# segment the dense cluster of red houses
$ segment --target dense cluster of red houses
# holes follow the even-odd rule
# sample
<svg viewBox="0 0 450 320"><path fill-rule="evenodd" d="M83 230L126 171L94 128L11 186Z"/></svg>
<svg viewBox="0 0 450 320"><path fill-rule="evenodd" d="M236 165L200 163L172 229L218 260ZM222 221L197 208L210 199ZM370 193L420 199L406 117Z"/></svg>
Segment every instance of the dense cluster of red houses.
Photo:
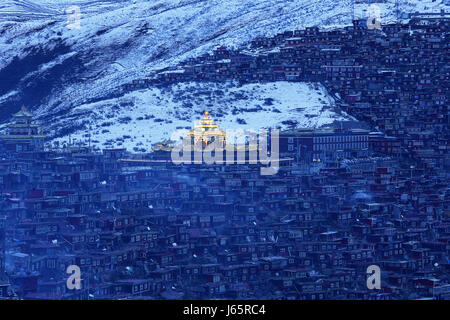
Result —
<svg viewBox="0 0 450 320"><path fill-rule="evenodd" d="M108 149L96 154L87 147L70 147L48 151L32 139L40 136L24 134L20 140L15 134L1 137L0 187L0 297L6 299L213 299L221 298L294 299L372 299L429 298L448 299L450 295L449 273L450 223L448 173L410 165L407 160L373 151L367 131L307 130L284 133L280 141L281 154L292 155L274 176L261 176L258 165L178 165L154 159L154 154L130 154L124 149ZM381 269L381 290L369 290L366 285L368 265L378 265ZM73 264L81 268L81 289L68 289L66 269ZM23 111L14 117L23 117Z"/></svg>
<svg viewBox="0 0 450 320"><path fill-rule="evenodd" d="M175 81L224 80L235 77L243 81L321 81L339 99L340 107L372 126L372 131L351 129L293 130L280 135L280 153L286 159L275 176L262 176L258 164L208 165L204 164L178 165L156 158L154 154L132 154L123 149L108 149L95 153L87 147L68 146L62 149L44 149L39 129L32 123L30 114L24 109L16 115L6 134L0 137L0 299L332 299L450 299L450 236L448 126L448 18L414 19L405 25L387 25L381 30L368 30L357 21L351 27L330 31L309 28L255 40L249 53L218 49L212 54L189 60L177 69L160 72L152 78L128 85L126 90ZM66 269L73 264L81 268L81 289L68 289ZM381 289L367 288L367 268L375 264L381 269Z"/></svg>

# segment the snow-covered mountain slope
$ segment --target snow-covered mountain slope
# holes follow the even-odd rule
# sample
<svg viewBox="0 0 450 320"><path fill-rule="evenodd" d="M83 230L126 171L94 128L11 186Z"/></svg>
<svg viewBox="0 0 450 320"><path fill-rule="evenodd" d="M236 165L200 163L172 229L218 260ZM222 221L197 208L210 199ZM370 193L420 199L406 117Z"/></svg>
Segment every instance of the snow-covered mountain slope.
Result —
<svg viewBox="0 0 450 320"><path fill-rule="evenodd" d="M126 147L131 150L148 151L151 144L170 138L177 129L188 129L193 127L193 120L199 118L205 110L209 110L214 118L223 130L234 129L249 129L257 131L262 128L271 127L289 128L293 126L310 127L317 127L329 124L336 120L354 120L346 114L340 112L335 103L322 85L287 82L278 82L259 84L248 84L241 86L234 82L216 83L203 82L199 83L179 83L161 89L157 88L132 92L121 97L84 105L74 108L68 113L56 119L58 124L65 128L73 128L74 132L70 138L87 143L90 135L91 145L98 147ZM61 145L68 142L67 136L55 140Z"/></svg>
<svg viewBox="0 0 450 320"><path fill-rule="evenodd" d="M3 0L0 4L0 20L13 20L22 21L27 19L48 18L54 18L60 15L64 15L67 8L71 6L78 6L83 7L83 11L91 14L122 7L125 1L121 0L111 1L73 0Z"/></svg>
<svg viewBox="0 0 450 320"><path fill-rule="evenodd" d="M359 4L354 6L352 0L164 0L157 1L147 0L98 1L91 0L2 0L0 7L0 121L5 121L24 104L36 113L43 123L62 127L74 109L95 104L97 109L107 108L109 101L119 96L118 89L121 85L146 76L152 71L207 52L220 45L231 47L244 47L257 36L270 36L279 32L311 26L333 27L351 24L354 12L363 12L367 5ZM398 0L400 12L448 10L448 5L441 0ZM69 16L65 13L66 7L78 4L81 12L80 29L70 29L66 26ZM380 4L383 23L395 19L395 0L388 0L386 4ZM265 118L265 114L261 112L260 117ZM63 128L67 134L70 128Z"/></svg>

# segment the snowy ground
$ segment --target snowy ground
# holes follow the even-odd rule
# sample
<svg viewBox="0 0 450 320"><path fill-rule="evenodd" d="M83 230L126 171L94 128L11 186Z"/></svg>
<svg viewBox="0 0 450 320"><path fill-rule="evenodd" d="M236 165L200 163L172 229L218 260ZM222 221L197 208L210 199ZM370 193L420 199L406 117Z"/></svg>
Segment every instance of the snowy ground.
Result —
<svg viewBox="0 0 450 320"><path fill-rule="evenodd" d="M100 147L124 147L150 150L151 144L168 139L178 129L191 128L195 120L199 119L204 111L208 110L223 130L239 128L257 130L270 127L279 127L285 129L295 126L302 127L320 127L338 120L348 120L352 118L336 109L334 101L320 84L304 83L278 82L262 84L247 84L240 87L235 83L181 83L162 90L157 88L132 92L121 98L84 105L73 109L70 115L65 115L54 125L55 129L72 125L82 124L84 126L70 136L78 141L88 141L87 134L91 133L91 144ZM68 136L56 139L62 144L68 141Z"/></svg>

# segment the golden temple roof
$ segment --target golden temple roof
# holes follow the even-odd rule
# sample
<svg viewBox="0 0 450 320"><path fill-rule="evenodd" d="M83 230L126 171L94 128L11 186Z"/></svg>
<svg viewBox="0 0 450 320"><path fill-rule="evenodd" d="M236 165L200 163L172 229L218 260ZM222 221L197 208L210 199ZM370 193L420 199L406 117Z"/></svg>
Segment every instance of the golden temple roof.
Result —
<svg viewBox="0 0 450 320"><path fill-rule="evenodd" d="M219 126L216 124L214 120L210 118L210 115L208 111L206 111L205 110L203 119L201 119L198 123L194 125L194 130L190 132L197 131L206 132L210 131L212 133L216 133L221 134L219 135L226 134L221 130L219 130Z"/></svg>
<svg viewBox="0 0 450 320"><path fill-rule="evenodd" d="M152 150L155 151L170 151L173 149L174 145L175 142L170 140L164 140L164 141L157 143L152 146Z"/></svg>

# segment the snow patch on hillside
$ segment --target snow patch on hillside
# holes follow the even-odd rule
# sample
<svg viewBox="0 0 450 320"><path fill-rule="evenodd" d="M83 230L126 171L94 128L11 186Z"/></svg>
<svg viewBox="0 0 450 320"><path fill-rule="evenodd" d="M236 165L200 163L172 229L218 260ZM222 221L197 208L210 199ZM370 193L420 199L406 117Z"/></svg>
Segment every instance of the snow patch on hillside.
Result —
<svg viewBox="0 0 450 320"><path fill-rule="evenodd" d="M201 117L204 111L208 110L223 130L239 128L257 130L264 128L320 127L338 120L354 120L349 116L336 108L334 99L328 95L326 90L321 84L311 83L276 82L260 84L247 84L240 86L233 82L219 83L197 83L191 82L175 84L168 87L131 92L120 98L80 106L73 109L69 115L65 115L54 125L56 135L58 127L81 126L71 137L76 143L81 141L88 142L90 133L91 144L100 148L109 147L125 147L137 151L149 151L152 144L169 139L177 129L190 129L195 121ZM55 139L60 145L68 142L69 137L66 135Z"/></svg>

